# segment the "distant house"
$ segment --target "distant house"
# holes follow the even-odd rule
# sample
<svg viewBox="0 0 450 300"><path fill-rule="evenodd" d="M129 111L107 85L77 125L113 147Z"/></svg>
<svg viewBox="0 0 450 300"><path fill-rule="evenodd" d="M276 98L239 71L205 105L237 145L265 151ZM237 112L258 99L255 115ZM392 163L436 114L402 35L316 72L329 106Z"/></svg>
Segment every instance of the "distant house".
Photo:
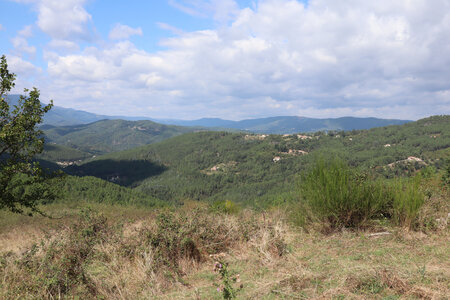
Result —
<svg viewBox="0 0 450 300"><path fill-rule="evenodd" d="M288 150L287 154L294 155L298 154L299 155L303 155L308 154L308 152L301 150L289 149L289 152Z"/></svg>

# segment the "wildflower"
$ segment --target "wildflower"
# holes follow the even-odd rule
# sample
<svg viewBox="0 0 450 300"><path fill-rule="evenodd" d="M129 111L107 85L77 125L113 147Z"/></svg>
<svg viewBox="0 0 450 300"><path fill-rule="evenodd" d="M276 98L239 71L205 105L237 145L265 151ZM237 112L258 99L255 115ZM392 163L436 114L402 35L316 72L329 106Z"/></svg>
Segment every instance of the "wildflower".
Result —
<svg viewBox="0 0 450 300"><path fill-rule="evenodd" d="M213 270L215 272L222 270L223 266L220 262L216 262Z"/></svg>

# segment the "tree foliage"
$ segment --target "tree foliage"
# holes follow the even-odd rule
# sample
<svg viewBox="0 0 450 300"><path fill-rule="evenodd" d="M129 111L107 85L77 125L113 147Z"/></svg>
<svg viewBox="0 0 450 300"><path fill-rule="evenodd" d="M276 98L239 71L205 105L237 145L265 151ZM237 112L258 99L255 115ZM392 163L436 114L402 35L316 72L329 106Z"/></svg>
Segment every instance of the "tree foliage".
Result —
<svg viewBox="0 0 450 300"><path fill-rule="evenodd" d="M0 209L8 209L14 212L23 213L25 209L30 213L38 211L36 204L41 200L54 197L45 181L46 177L39 165L32 160L35 155L42 152L44 143L42 132L35 127L43 121L43 115L50 110L53 104L42 106L39 97L40 93L35 87L31 91L25 88L24 93L29 95L20 97L18 104L12 105L8 102L7 95L14 86L15 74L9 72L6 59L4 55L0 59Z"/></svg>

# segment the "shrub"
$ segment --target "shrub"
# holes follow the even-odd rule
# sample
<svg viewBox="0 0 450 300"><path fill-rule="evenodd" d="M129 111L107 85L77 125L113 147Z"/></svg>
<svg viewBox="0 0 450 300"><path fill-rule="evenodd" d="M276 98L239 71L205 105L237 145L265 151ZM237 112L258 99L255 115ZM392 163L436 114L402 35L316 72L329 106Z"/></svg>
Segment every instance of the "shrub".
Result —
<svg viewBox="0 0 450 300"><path fill-rule="evenodd" d="M154 254L153 271L157 271L157 268L166 267L173 271L177 272L179 271L178 267L180 259L184 257L200 260L200 253L194 241L190 236L186 234L185 229L181 220L176 218L173 214L167 213L162 213L157 217L156 230L153 232L147 232L147 241L149 246Z"/></svg>
<svg viewBox="0 0 450 300"><path fill-rule="evenodd" d="M446 164L442 177L442 185L445 187L450 187L450 159L448 159L446 160Z"/></svg>
<svg viewBox="0 0 450 300"><path fill-rule="evenodd" d="M337 159L327 161L319 159L309 173L303 176L300 186L302 201L301 205L305 211L310 211L313 215L307 218L316 218L327 223L333 229L344 227L361 227L365 225L367 221L384 212L387 205L386 196L387 190L381 181L370 181L368 176L362 173L352 170L344 161ZM300 223L305 221L299 214L296 218Z"/></svg>
<svg viewBox="0 0 450 300"><path fill-rule="evenodd" d="M413 178L401 179L396 179L393 183L391 188L392 204L393 211L392 214L395 222L400 225L410 228L414 225L414 222L419 213L419 212L425 201L425 195L421 192L420 187L421 176L419 174Z"/></svg>
<svg viewBox="0 0 450 300"><path fill-rule="evenodd" d="M180 266L180 262L184 259L197 262L201 261L210 254L215 254L226 250L234 244L244 238L243 233L239 230L239 226L233 222L227 222L226 216L220 218L214 213L209 213L204 209L194 209L193 211L182 214L177 214L165 212L157 216L157 220L154 228L143 228L140 233L144 244L138 246L137 251L142 253L148 251L153 252L153 260L149 271L153 272L172 273L179 275L183 275ZM131 252L128 248L126 252Z"/></svg>
<svg viewBox="0 0 450 300"><path fill-rule="evenodd" d="M217 201L212 204L212 210L217 212L229 214L235 214L239 212L240 211L240 207L234 202L230 200L220 200L222 201Z"/></svg>

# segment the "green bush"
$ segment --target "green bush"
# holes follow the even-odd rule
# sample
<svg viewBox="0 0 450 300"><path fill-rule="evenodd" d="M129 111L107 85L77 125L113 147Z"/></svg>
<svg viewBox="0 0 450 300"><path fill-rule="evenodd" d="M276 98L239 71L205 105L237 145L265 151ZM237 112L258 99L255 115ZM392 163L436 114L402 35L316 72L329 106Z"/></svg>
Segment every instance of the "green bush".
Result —
<svg viewBox="0 0 450 300"><path fill-rule="evenodd" d="M222 213L231 214L235 214L239 212L240 210L240 206L234 202L230 200L221 200L219 201L215 201L212 205L211 207L213 211Z"/></svg>
<svg viewBox="0 0 450 300"><path fill-rule="evenodd" d="M401 179L396 179L392 184L391 190L392 202L392 206L393 210L392 215L396 223L409 228L413 226L415 220L419 213L420 208L422 207L425 201L425 196L420 189L421 176L419 174L413 178Z"/></svg>
<svg viewBox="0 0 450 300"><path fill-rule="evenodd" d="M442 185L446 187L450 187L450 159L448 159L446 160L446 164L442 177Z"/></svg>
<svg viewBox="0 0 450 300"><path fill-rule="evenodd" d="M371 181L367 176L352 169L343 161L339 159L325 160L319 159L309 173L302 177L300 186L302 201L300 204L305 210L313 214L312 218L317 218L321 221L325 221L333 229L345 227L361 227L376 216L382 214L386 209L387 204L386 197L387 190L380 180ZM301 221L301 217L297 215L297 219Z"/></svg>
<svg viewBox="0 0 450 300"><path fill-rule="evenodd" d="M339 159L325 160L319 159L309 173L303 176L300 186L302 200L297 206L297 210L292 213L292 218L297 225L304 225L313 220L324 222L332 229L347 227L361 228L368 224L369 220L384 218L392 219L395 224L411 228L424 202L425 196L420 189L421 179L420 175L410 178L390 180L372 179L367 175L349 167L345 162Z"/></svg>

